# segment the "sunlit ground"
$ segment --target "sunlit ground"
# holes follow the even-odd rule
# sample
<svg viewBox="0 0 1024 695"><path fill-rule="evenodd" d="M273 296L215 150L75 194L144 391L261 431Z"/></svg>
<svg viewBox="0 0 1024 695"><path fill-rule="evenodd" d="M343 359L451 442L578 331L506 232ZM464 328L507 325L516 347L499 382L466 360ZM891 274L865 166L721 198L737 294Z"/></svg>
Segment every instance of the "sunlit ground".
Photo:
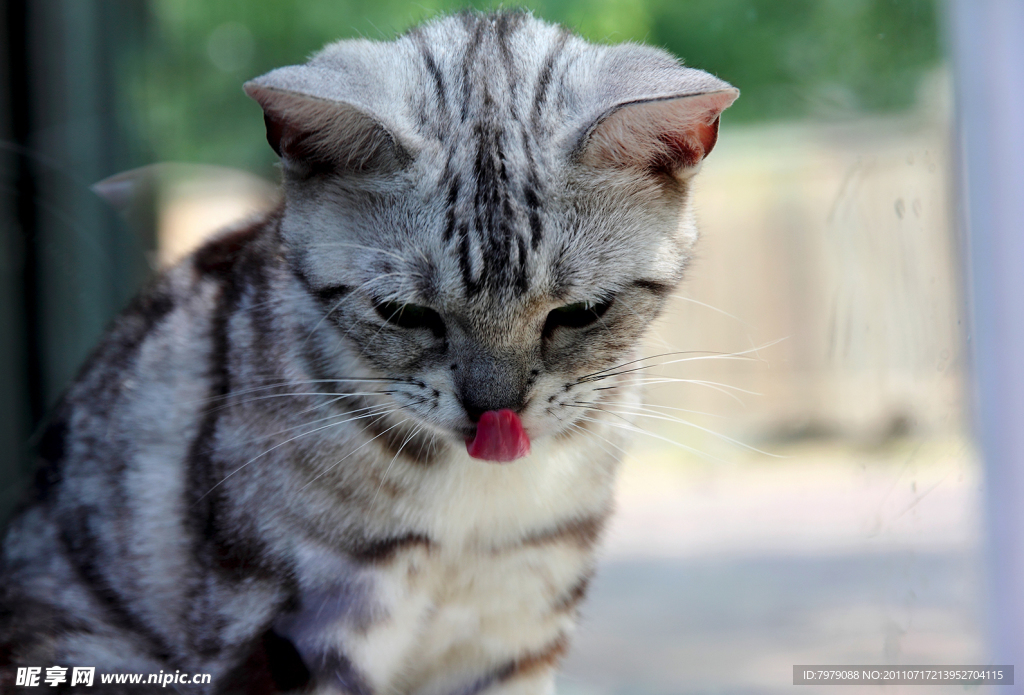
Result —
<svg viewBox="0 0 1024 695"><path fill-rule="evenodd" d="M791 692L794 664L963 664L984 662L981 639L979 476L975 454L964 438L900 439L870 448L825 441L774 448L784 459L739 454L728 463L681 461L679 453L668 447L643 447L626 462L620 484L618 512L609 531L604 557L583 612L583 621L560 682L560 692L569 695ZM878 688L842 686L842 693L881 692ZM931 687L928 692L963 692L959 686ZM889 686L884 692L911 692L913 686ZM808 693L833 689L801 686Z"/></svg>

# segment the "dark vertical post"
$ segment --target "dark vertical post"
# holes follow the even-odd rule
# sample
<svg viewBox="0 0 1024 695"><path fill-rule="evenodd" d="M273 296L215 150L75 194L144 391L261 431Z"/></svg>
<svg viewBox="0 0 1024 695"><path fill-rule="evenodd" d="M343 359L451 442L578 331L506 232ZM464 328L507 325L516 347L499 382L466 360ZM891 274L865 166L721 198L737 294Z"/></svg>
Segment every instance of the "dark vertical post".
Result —
<svg viewBox="0 0 1024 695"><path fill-rule="evenodd" d="M74 375L114 314L123 306L148 272L144 252L154 240L133 235L90 189L91 183L142 163L126 103L125 85L138 61L146 4L135 0L0 0L0 183L0 523L18 494L31 464L32 435L44 422L48 411Z"/></svg>
<svg viewBox="0 0 1024 695"><path fill-rule="evenodd" d="M0 189L0 283L0 374L0 520L13 503L19 490L18 483L28 466L30 429L42 418L45 406L42 385L40 318L38 307L36 227L35 178L28 152L32 118L28 58L28 0L7 0L0 14L2 20L0 78Z"/></svg>

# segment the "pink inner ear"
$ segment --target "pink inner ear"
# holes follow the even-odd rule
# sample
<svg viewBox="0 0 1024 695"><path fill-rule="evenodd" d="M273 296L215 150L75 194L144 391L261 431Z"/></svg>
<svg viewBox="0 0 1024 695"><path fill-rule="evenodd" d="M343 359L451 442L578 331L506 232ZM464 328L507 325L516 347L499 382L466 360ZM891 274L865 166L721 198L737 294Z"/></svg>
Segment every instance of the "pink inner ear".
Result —
<svg viewBox="0 0 1024 695"><path fill-rule="evenodd" d="M702 146L702 157L707 157L715 146L718 138L720 116L716 116L713 122L709 124L701 124L697 129L696 134Z"/></svg>
<svg viewBox="0 0 1024 695"><path fill-rule="evenodd" d="M696 166L711 152L717 140L720 118L716 117L711 124L699 123L689 131L665 133L659 139L667 146L667 152L660 154L651 164L651 169L666 171L672 173Z"/></svg>
<svg viewBox="0 0 1024 695"><path fill-rule="evenodd" d="M739 93L731 88L711 93L628 103L614 109L594 126L584 145L581 161L589 166L640 169L659 176L677 177L692 172L713 149L718 137L720 113L730 105Z"/></svg>

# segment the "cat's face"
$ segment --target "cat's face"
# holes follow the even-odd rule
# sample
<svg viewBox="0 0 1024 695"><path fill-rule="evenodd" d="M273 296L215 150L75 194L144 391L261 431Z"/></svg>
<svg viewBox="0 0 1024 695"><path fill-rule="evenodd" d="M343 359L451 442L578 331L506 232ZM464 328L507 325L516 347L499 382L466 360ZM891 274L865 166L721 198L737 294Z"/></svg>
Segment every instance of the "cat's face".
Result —
<svg viewBox="0 0 1024 695"><path fill-rule="evenodd" d="M689 180L715 141L719 112L735 98L735 90L706 74L683 68L663 53L637 46L597 47L522 14L500 18L465 15L428 26L393 43L347 42L328 48L308 65L277 71L247 86L268 112L268 135L285 162L287 205L281 228L295 266L324 312L317 338L349 346L337 368L351 370L353 358L377 374L397 380L382 390L425 428L458 439L471 436L481 412L505 409L517 412L531 438L570 431L593 404L614 394L616 366L631 359L638 342L681 277L696 234L688 204ZM367 84L355 94L335 94L354 73Z"/></svg>
<svg viewBox="0 0 1024 695"><path fill-rule="evenodd" d="M296 194L285 224L307 278L318 289L339 288L338 292L321 292L321 305L335 340L352 342L359 356L381 374L408 380L390 387L397 402L439 430L468 436L480 412L509 408L519 413L531 437L559 431L581 417L608 380L580 381L584 377L627 360L669 291L679 281L692 237L684 213L685 185L659 192L664 183L652 180L643 196L628 180L597 182L586 168L564 165L545 178L539 238L533 243L527 192L522 191L527 172L507 167L507 180L485 189L471 180L461 185L455 204L449 203L453 180L439 176L431 162L416 162L390 193L373 196L356 207L345 184L333 179L304 184L315 188ZM485 194L504 200L499 235L474 223L487 210L475 202Z"/></svg>

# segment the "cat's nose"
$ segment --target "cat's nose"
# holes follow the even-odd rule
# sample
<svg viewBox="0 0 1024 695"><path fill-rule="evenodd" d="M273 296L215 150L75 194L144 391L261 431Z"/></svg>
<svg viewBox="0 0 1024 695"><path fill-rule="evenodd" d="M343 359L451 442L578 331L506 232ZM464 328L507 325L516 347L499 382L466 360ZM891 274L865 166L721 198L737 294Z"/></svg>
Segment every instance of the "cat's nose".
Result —
<svg viewBox="0 0 1024 695"><path fill-rule="evenodd" d="M490 411L510 410L518 414L523 409L523 399L521 395L509 396L512 394L501 394L507 397L492 397L499 394L464 392L460 394L460 401L468 417L475 425L484 413Z"/></svg>
<svg viewBox="0 0 1024 695"><path fill-rule="evenodd" d="M454 376L456 394L470 421L476 424L485 412L507 410L518 414L524 409L530 387L527 363L508 355L498 356L481 351L456 365Z"/></svg>

